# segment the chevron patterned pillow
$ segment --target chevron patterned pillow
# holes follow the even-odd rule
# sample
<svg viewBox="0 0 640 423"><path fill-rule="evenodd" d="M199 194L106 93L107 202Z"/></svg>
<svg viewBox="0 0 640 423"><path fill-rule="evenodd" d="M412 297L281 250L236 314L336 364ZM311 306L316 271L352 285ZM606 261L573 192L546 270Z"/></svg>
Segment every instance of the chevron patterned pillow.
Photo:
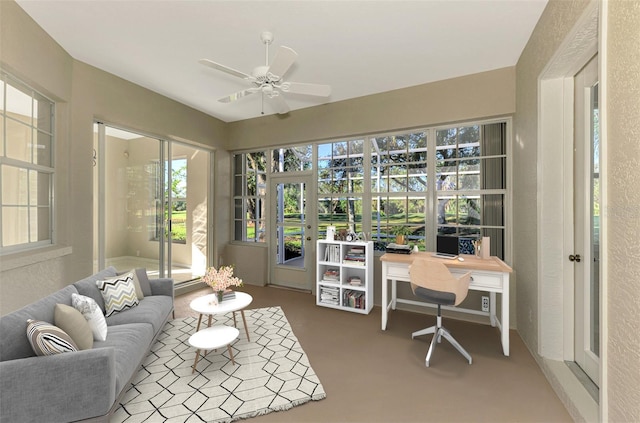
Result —
<svg viewBox="0 0 640 423"><path fill-rule="evenodd" d="M97 289L101 292L105 305L105 317L109 317L115 313L132 308L138 305L139 301L136 295L132 272L127 273L110 279L96 281Z"/></svg>

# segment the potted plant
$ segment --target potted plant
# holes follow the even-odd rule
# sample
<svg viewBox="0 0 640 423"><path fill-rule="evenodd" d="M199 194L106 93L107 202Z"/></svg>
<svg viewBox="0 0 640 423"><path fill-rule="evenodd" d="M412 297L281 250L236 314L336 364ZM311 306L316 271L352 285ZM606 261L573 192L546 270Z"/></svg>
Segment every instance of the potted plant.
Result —
<svg viewBox="0 0 640 423"><path fill-rule="evenodd" d="M395 243L401 245L405 244L405 236L409 235L413 232L411 228L408 226L396 226L392 229L392 233L396 235L396 238Z"/></svg>

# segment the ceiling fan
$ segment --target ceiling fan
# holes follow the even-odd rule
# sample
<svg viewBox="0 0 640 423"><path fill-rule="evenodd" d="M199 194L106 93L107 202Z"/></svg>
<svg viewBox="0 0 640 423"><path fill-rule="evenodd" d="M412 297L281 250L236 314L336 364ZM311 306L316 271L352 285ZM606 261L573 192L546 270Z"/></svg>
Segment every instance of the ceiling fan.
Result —
<svg viewBox="0 0 640 423"><path fill-rule="evenodd" d="M270 66L269 63L269 46L273 40L273 34L265 30L260 37L265 47L265 65L254 68L250 75L224 65L212 61L208 59L200 59L199 63L250 82L253 87L237 92L217 100L223 103L229 103L258 92L262 93L263 97L270 101L279 114L288 113L290 109L284 98L283 93L288 93L321 97L328 97L331 92L331 87L327 85L293 82L284 81L283 77L296 60L298 54L292 49L285 46L280 46Z"/></svg>

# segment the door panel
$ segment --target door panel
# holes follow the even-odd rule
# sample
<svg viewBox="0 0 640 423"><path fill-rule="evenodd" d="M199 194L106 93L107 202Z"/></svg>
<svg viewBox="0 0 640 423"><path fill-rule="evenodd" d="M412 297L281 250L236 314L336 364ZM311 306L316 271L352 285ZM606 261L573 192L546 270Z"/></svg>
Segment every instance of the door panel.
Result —
<svg viewBox="0 0 640 423"><path fill-rule="evenodd" d="M597 71L597 57L595 57L575 76L575 123L574 160L574 251L573 255L575 296L574 303L574 358L576 362L595 383L599 385L599 295L600 273L599 219L600 210L599 145L598 76ZM575 259L579 254L580 260Z"/></svg>
<svg viewBox="0 0 640 423"><path fill-rule="evenodd" d="M305 290L311 290L312 282L311 261L313 246L312 224L309 220L314 218L307 214L307 191L310 180L310 176L272 176L270 184L270 228L269 233L273 234L270 238L269 245L270 255L270 284Z"/></svg>

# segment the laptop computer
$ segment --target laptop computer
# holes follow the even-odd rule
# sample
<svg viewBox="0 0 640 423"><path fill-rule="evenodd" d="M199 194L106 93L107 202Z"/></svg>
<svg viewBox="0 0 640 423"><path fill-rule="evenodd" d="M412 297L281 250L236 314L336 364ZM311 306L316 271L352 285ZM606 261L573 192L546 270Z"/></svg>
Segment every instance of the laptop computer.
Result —
<svg viewBox="0 0 640 423"><path fill-rule="evenodd" d="M432 256L447 259L456 259L458 256L458 236L437 235L437 247L436 252Z"/></svg>

